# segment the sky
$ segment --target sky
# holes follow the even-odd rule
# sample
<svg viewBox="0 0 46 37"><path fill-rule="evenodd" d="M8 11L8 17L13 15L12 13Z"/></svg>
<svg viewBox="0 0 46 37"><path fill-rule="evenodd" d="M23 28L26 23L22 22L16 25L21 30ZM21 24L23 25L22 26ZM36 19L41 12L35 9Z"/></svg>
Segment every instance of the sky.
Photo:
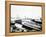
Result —
<svg viewBox="0 0 46 37"><path fill-rule="evenodd" d="M11 17L16 18L14 19L19 18L25 18L26 17L27 18L38 19L42 17L41 14L42 14L41 11L41 7L39 6L25 6L15 5L11 5Z"/></svg>

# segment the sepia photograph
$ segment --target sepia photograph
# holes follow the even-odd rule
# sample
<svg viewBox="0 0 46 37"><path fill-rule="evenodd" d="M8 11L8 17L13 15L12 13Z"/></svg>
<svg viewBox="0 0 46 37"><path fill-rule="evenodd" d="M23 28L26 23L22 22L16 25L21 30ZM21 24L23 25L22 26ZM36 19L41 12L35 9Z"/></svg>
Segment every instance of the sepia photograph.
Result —
<svg viewBox="0 0 46 37"><path fill-rule="evenodd" d="M39 6L27 6L15 5L11 5L11 17L10 28L10 32L41 32L42 30L42 16L41 13L42 15L41 11L41 7Z"/></svg>

